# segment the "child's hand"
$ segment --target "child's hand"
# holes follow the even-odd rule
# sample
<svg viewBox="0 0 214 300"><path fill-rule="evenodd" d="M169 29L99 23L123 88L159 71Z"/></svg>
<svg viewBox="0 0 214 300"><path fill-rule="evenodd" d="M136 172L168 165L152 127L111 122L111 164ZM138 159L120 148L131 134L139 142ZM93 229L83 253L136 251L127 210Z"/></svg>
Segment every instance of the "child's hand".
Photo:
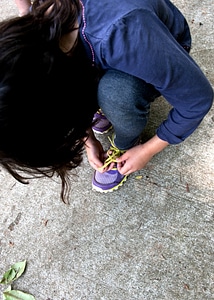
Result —
<svg viewBox="0 0 214 300"><path fill-rule="evenodd" d="M90 129L88 130L89 136L85 141L85 147L88 159L89 162L92 167L93 168L101 173L107 171L107 168L103 168L104 162L107 156L103 149L102 145L101 144L96 138L92 130Z"/></svg>
<svg viewBox="0 0 214 300"><path fill-rule="evenodd" d="M105 159L105 154L103 148L101 144L98 140L95 140L91 143L86 145L85 147L88 159L89 162L93 169L97 170L100 172L105 172L102 169L103 163Z"/></svg>
<svg viewBox="0 0 214 300"><path fill-rule="evenodd" d="M145 146L143 145L138 145L128 150L121 156L117 159L117 167L119 172L124 175L128 175L132 173L145 167L148 162L149 162L153 155L147 151Z"/></svg>
<svg viewBox="0 0 214 300"><path fill-rule="evenodd" d="M161 140L157 135L145 143L141 145L136 146L128 150L121 156L117 159L117 167L119 172L124 175L128 175L132 173L145 167L148 162L150 161L153 156L164 149L168 144L168 142Z"/></svg>
<svg viewBox="0 0 214 300"><path fill-rule="evenodd" d="M15 0L15 2L17 6L19 11L19 15L20 17L26 15L28 12L29 14L29 12L31 5L31 1L29 0Z"/></svg>

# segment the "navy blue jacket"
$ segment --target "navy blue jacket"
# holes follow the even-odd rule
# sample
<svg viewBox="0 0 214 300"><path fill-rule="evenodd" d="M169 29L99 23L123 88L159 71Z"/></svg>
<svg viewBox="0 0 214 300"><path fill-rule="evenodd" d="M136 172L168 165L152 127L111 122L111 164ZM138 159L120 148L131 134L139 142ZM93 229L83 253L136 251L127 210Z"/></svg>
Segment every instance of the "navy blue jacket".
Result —
<svg viewBox="0 0 214 300"><path fill-rule="evenodd" d="M197 64L188 53L191 46L191 38L188 24L180 11L168 0L82 0L83 11L80 23L81 28L80 33L91 60L104 69L116 69L138 77L151 84L157 89L172 106L167 119L162 122L157 130L157 135L163 140L167 141L171 144L176 144L184 140L196 129L211 107L213 99L213 89L205 76Z"/></svg>

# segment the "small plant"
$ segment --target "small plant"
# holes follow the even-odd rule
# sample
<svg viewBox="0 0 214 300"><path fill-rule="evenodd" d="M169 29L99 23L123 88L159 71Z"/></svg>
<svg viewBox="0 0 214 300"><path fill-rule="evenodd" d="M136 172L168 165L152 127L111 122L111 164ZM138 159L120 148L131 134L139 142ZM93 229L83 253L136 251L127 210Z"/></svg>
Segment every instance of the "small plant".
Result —
<svg viewBox="0 0 214 300"><path fill-rule="evenodd" d="M11 266L9 270L5 272L0 282L1 284L8 285L7 289L3 292L3 300L35 300L34 296L31 295L18 290L13 290L11 284L21 276L25 270L26 266L26 260L24 260L24 261L16 263L15 264Z"/></svg>

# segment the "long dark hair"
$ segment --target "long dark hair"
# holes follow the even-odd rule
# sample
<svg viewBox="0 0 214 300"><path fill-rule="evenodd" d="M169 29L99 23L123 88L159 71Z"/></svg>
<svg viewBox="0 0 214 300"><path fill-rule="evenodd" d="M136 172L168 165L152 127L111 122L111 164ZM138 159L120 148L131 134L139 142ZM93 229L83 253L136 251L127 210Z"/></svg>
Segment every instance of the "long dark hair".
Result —
<svg viewBox="0 0 214 300"><path fill-rule="evenodd" d="M79 166L81 162L84 143L83 138L87 138L87 129L91 126L93 115L97 108L96 98L97 84L97 73L88 61L80 39L71 55L67 55L60 50L59 46L60 40L63 35L76 29L76 22L81 10L79 0L65 0L61 1L53 0L35 0L31 12L23 17L17 17L2 21L0 25L0 163L14 178L23 183L28 183L27 178L42 176L52 177L56 173L62 180L61 199L66 203L69 190L69 171Z"/></svg>

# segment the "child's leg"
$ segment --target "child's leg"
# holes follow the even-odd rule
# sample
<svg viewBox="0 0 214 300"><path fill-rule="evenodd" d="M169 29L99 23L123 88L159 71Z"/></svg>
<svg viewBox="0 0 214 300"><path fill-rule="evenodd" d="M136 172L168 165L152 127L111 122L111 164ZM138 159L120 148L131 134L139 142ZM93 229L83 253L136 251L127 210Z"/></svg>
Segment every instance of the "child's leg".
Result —
<svg viewBox="0 0 214 300"><path fill-rule="evenodd" d="M107 118L112 124L114 128L115 134L114 144L121 150L126 150L134 146L147 123L151 102L161 94L152 86L140 79L119 71L108 70L100 80L98 91L98 103Z"/></svg>

